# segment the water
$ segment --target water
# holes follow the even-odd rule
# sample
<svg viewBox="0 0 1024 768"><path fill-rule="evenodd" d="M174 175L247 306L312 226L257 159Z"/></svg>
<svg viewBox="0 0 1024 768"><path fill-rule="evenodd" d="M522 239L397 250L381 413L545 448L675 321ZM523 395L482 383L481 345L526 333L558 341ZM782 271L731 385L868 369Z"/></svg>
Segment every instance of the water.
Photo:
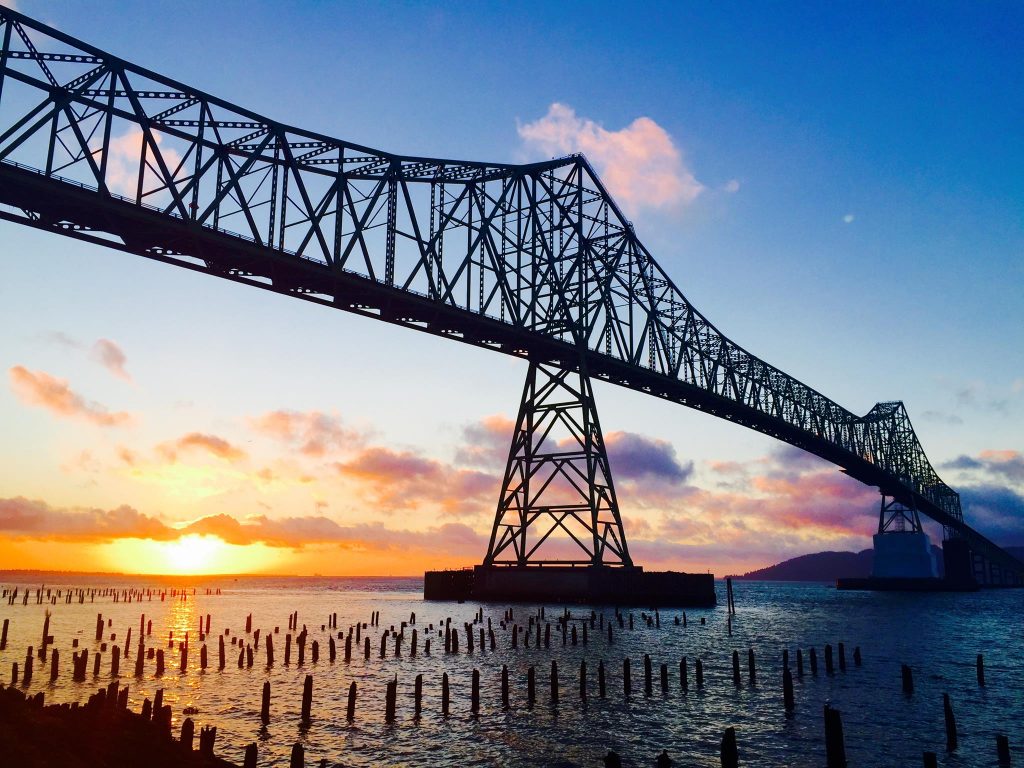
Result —
<svg viewBox="0 0 1024 768"><path fill-rule="evenodd" d="M80 701L110 681L110 653L104 654L99 678L92 677L92 658L84 684L71 681L72 638L92 651L97 612L112 620L118 646L132 627L132 653L121 665L121 684L130 686L129 706L136 711L162 687L178 733L184 707L197 707L196 725L217 725L217 754L240 763L245 744L258 742L261 766L286 766L293 742L305 744L308 765L353 766L449 765L472 766L596 766L609 748L618 751L626 765L649 766L663 748L680 766L719 766L719 742L726 727L735 726L743 766L820 766L824 764L823 705L827 702L841 710L850 766L920 766L922 750L936 751L946 766L994 766L996 733L1008 734L1016 763L1023 758L1024 666L1021 662L1024 591L915 595L839 592L823 584L738 582L733 637L727 637L725 608L687 610L688 627L673 624L681 610L662 611L660 629L648 629L634 608L635 631L614 629L614 645L595 629L588 645L562 646L557 625L552 625L551 648L511 648L511 630L499 627L506 605L482 605L495 630L498 650L467 650L463 632L458 655L447 655L435 629L448 615L460 630L481 605L422 602L420 579L226 578L174 583L199 588L188 600L42 605L0 604L0 617L12 620L7 649L0 656L5 684L13 661L22 664L27 645L38 646L47 606L62 669L56 684L49 683L49 665L38 664L28 692L45 691L48 702ZM417 657L409 657L409 628L401 657L378 658L380 630L370 627L371 659L354 646L352 662L328 660L328 614L337 612L339 632L375 611L380 611L382 630L416 615L421 645ZM218 672L216 636L229 627L231 636L244 635L245 615L251 612L262 637L253 668L237 668L238 648L227 642L227 668ZM132 677L140 614L154 621L148 646L165 649L167 672L158 680L151 660L141 681ZM781 652L788 647L793 670L797 647L804 649L805 678L795 678L796 711L788 718L782 707ZM63 575L46 582L48 586L167 586L154 579ZM294 643L290 667L283 664L288 615L295 610L309 631L305 666L298 667ZM942 693L950 693L961 738L958 752L945 756ZM847 671L825 675L823 646L846 644ZM314 675L313 719L307 730L299 726L304 675ZM179 638L190 630L189 670L180 675L178 651L166 650L169 629ZM198 626L211 613L210 669L200 672ZM384 685L398 675L397 722L384 723ZM258 721L263 681L272 685L271 723L266 729ZM473 668L481 672L481 713L470 716L470 682ZM440 677L446 670L451 680L451 715L443 720L440 711ZM418 672L424 676L423 718L413 722L413 682ZM526 706L526 673L531 664L537 669L537 703L531 711ZM500 665L509 665L512 707L501 710ZM345 696L352 680L359 692L355 723L345 722ZM915 669L915 693L908 697L901 692L900 663ZM549 677L552 658L559 666L560 704L550 704ZM758 681L753 688L747 682L746 651L751 646L758 655ZM740 650L744 685L736 690L730 673L732 649ZM651 654L654 670L653 694L644 694L643 653ZM275 667L266 670L263 637L275 628ZM579 705L579 666L588 663L588 708ZM623 698L622 658L632 659L632 697ZM597 697L597 663L605 661L608 697ZM975 654L985 654L987 688L977 686ZM524 625L540 606L515 605L515 621ZM689 660L689 693L680 690L679 659ZM704 662L705 690L695 691L694 659ZM659 664L669 664L669 694L660 693ZM808 648L817 647L820 674L810 676ZM422 653L429 623L435 624L430 655ZM320 663L309 661L312 640L320 641ZM547 605L546 620L554 624L562 606ZM27 583L9 573L0 577L4 586ZM590 616L590 607L573 606L573 617ZM863 667L853 666L855 646L862 648ZM221 588L222 595L202 595L206 587ZM613 609L594 607L611 619Z"/></svg>

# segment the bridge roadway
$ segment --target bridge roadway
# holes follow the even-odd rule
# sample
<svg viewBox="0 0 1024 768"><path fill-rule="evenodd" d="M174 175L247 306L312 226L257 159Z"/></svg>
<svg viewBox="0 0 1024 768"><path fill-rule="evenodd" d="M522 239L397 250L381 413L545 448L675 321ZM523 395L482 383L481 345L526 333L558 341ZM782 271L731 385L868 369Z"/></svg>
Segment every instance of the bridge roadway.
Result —
<svg viewBox="0 0 1024 768"><path fill-rule="evenodd" d="M1024 565L964 522L958 493L943 483L925 456L902 402L881 403L861 417L731 342L692 306L647 251L582 155L528 165L465 162L395 155L284 125L115 57L7 8L0 9L0 217L10 221L508 354L584 370L591 376L709 413L810 451L943 525L946 537L967 541L980 579L992 584L1024 584Z"/></svg>

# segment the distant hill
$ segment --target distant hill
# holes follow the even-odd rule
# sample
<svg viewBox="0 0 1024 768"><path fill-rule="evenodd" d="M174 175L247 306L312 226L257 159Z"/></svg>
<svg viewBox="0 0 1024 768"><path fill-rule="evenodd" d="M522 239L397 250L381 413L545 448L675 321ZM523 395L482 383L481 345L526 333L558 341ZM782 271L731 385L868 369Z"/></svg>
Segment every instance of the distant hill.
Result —
<svg viewBox="0 0 1024 768"><path fill-rule="evenodd" d="M867 549L860 552L836 552L830 551L800 556L762 569L746 573L737 578L753 580L792 581L832 581L842 577L866 577L870 575L873 557L873 549Z"/></svg>
<svg viewBox="0 0 1024 768"><path fill-rule="evenodd" d="M868 549L858 552L824 552L800 556L789 560L735 577L740 579L778 581L820 581L831 582L844 577L864 578L871 575L873 560L873 549ZM941 547L933 545L933 549L939 574L943 575L944 569ZM1024 547L1006 549L1017 557L1024 555Z"/></svg>

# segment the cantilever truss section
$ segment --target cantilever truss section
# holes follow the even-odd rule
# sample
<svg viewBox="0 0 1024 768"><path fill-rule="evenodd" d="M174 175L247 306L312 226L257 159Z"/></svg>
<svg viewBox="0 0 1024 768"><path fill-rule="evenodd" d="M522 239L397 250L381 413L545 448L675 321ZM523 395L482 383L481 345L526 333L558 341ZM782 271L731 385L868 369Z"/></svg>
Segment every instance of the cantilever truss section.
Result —
<svg viewBox="0 0 1024 768"><path fill-rule="evenodd" d="M515 429L485 564L522 566L543 564L631 566L590 378L581 370L573 372L562 367L531 362Z"/></svg>

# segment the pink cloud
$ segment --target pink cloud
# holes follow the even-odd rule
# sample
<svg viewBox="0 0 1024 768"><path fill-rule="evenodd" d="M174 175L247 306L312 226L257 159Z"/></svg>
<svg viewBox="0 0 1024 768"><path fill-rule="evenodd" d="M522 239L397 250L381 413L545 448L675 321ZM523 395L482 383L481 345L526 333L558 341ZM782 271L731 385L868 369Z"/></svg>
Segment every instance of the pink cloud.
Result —
<svg viewBox="0 0 1024 768"><path fill-rule="evenodd" d="M88 508L58 509L50 506L42 501L17 497L0 500L0 530L7 535L25 538L59 540L99 541L120 538L141 538L167 540L176 537L177 533L159 520L141 513L129 506L123 505L111 510Z"/></svg>
<svg viewBox="0 0 1024 768"><path fill-rule="evenodd" d="M83 419L98 426L107 427L118 427L130 424L133 419L128 413L122 412L111 413L101 404L86 400L72 390L66 380L56 378L43 371L31 371L19 365L9 369L9 376L14 393L23 403L41 407L59 416Z"/></svg>
<svg viewBox="0 0 1024 768"><path fill-rule="evenodd" d="M381 447L370 447L349 461L334 465L341 476L359 483L377 508L386 512L417 509L429 505L437 505L444 513L453 515L474 514L489 510L495 505L500 481L498 477L478 470L460 468L406 451L396 451Z"/></svg>
<svg viewBox="0 0 1024 768"><path fill-rule="evenodd" d="M682 154L666 131L649 117L640 117L624 128L611 132L595 121L577 116L573 108L558 102L551 104L546 115L533 122L518 126L518 132L531 152L552 156L581 152L594 164L610 194L628 211L634 213L645 208L661 209L692 203L705 188L686 166Z"/></svg>
<svg viewBox="0 0 1024 768"><path fill-rule="evenodd" d="M126 381L131 381L131 377L126 370L126 357L119 345L108 339L103 338L95 342L92 349L92 357L116 376Z"/></svg>
<svg viewBox="0 0 1024 768"><path fill-rule="evenodd" d="M365 436L356 431L346 428L337 415L326 414L319 411L298 412L287 410L276 410L264 414L250 421L256 431L299 450L302 454L312 457L320 457L330 452L359 447L365 442Z"/></svg>
<svg viewBox="0 0 1024 768"><path fill-rule="evenodd" d="M247 453L219 436L195 432L191 432L174 441L162 444L157 449L166 459L172 462L177 460L179 453L195 451L208 454L230 463L238 462L246 458Z"/></svg>

